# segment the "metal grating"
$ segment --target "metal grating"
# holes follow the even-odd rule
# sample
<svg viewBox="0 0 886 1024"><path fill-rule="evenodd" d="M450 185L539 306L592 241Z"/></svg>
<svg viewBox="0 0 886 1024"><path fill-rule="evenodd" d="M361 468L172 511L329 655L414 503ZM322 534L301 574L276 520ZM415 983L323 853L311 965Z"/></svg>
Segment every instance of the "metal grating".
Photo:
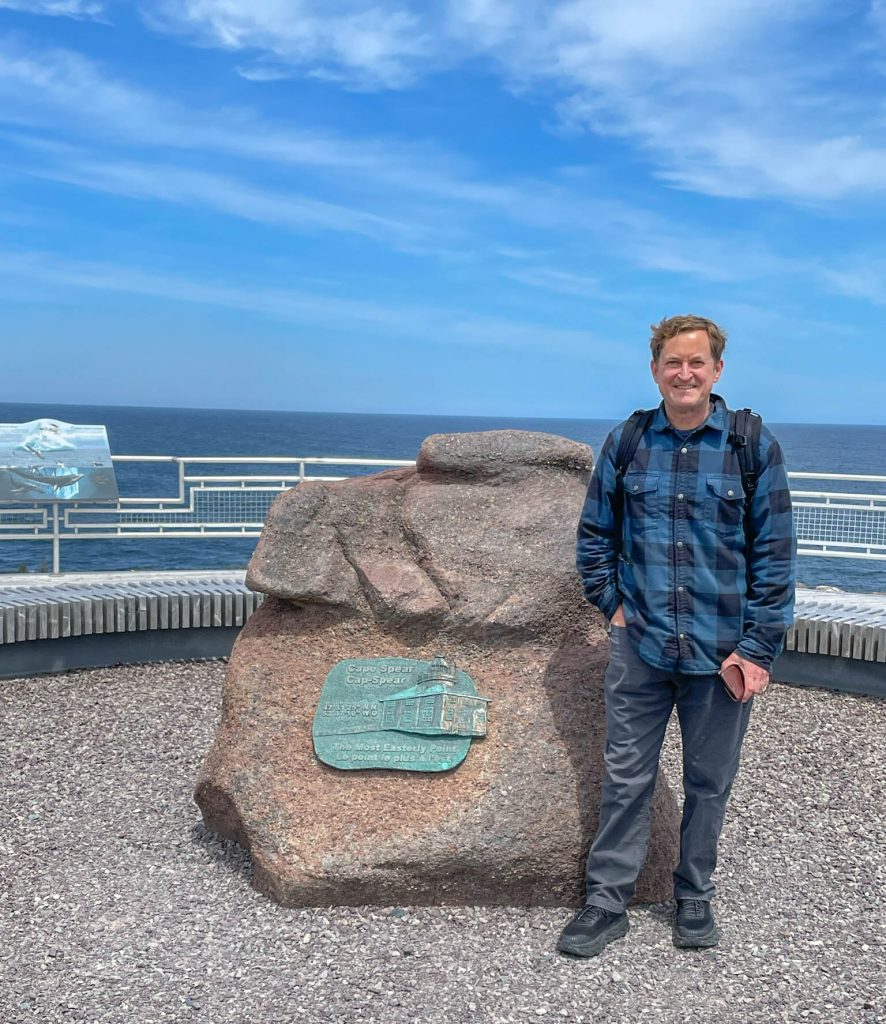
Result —
<svg viewBox="0 0 886 1024"><path fill-rule="evenodd" d="M796 503L794 510L795 523L799 545L804 546L819 544L861 549L886 553L886 507L852 507Z"/></svg>

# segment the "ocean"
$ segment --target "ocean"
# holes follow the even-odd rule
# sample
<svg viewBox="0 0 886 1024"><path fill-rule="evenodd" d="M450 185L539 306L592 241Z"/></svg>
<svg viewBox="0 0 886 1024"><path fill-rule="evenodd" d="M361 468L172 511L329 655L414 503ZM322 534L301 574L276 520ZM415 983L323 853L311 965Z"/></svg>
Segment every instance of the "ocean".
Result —
<svg viewBox="0 0 886 1024"><path fill-rule="evenodd" d="M237 456L326 456L414 459L423 439L430 434L512 428L554 433L590 444L596 453L615 421L606 420L256 411L49 405L0 404L0 423L20 423L46 416L77 424L105 424L113 455ZM124 569L244 568L257 541L253 538L226 540L176 540L62 541L62 570L67 572ZM886 426L767 423L782 444L789 470L886 475ZM829 585L852 591L886 591L886 561L803 556L799 564L799 579L810 586ZM122 496L170 495L178 489L173 465L133 465L116 464L118 488ZM11 542L0 543L0 572L45 571L52 558L49 543ZM882 485L864 485L875 494L886 491ZM806 489L815 489L817 483L810 481Z"/></svg>

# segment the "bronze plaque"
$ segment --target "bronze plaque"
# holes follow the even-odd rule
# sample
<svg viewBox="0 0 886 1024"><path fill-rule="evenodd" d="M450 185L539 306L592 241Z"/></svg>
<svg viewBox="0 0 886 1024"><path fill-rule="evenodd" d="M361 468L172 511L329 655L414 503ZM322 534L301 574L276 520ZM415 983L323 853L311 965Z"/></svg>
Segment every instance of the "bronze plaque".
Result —
<svg viewBox="0 0 886 1024"><path fill-rule="evenodd" d="M470 676L439 655L431 663L404 658L350 659L337 663L327 675L313 722L313 742L318 759L331 766L344 769L383 768L414 771L437 772L454 768L466 757L472 738L485 736L489 699L480 696Z"/></svg>

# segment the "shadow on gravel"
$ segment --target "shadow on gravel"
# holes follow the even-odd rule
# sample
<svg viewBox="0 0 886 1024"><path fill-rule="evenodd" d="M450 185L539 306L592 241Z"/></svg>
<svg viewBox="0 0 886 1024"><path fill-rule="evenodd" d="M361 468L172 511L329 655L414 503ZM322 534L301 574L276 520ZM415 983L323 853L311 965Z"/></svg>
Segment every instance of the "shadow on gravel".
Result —
<svg viewBox="0 0 886 1024"><path fill-rule="evenodd" d="M673 900L671 900L663 903L651 904L639 904L635 909L645 911L654 920L669 927L672 925L675 916L676 906Z"/></svg>
<svg viewBox="0 0 886 1024"><path fill-rule="evenodd" d="M200 822L191 827L191 837L193 842L200 847L212 862L224 867L248 885L252 885L254 870L253 860L249 852L232 840L227 839L208 829Z"/></svg>

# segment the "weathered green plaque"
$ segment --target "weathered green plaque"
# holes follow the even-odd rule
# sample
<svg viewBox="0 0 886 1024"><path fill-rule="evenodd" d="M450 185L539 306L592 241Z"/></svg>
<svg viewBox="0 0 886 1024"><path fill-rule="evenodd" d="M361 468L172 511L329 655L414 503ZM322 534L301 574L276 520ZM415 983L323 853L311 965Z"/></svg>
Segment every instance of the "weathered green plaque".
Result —
<svg viewBox="0 0 886 1024"><path fill-rule="evenodd" d="M459 765L467 754L472 738L485 736L489 699L480 696L470 675L438 655L431 663L402 658L350 659L337 663L326 677L313 723L313 742L318 759L340 769L383 768L416 771L444 771Z"/></svg>

